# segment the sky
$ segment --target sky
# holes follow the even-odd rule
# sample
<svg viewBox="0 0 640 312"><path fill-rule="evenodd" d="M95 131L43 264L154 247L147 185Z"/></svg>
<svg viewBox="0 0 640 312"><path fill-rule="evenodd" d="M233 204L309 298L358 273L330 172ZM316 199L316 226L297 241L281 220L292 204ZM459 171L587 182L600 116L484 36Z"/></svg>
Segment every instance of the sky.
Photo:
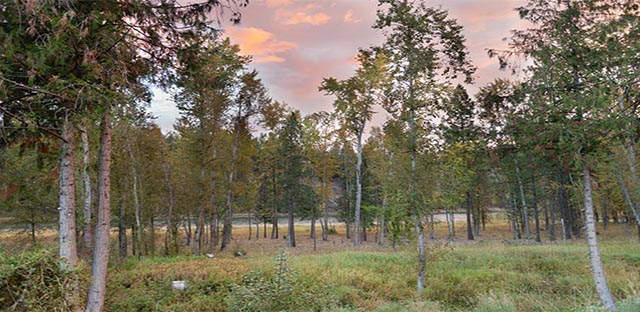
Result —
<svg viewBox="0 0 640 312"><path fill-rule="evenodd" d="M224 35L230 37L232 43L239 45L242 54L254 56L250 68L257 70L271 97L301 111L303 115L323 110L328 111L332 109L333 98L317 91L322 79L330 77L345 79L353 75L357 66L355 59L358 49L382 44L383 38L380 30L371 28L376 18L378 0L251 0L249 6L243 10L242 22L238 25L224 25ZM506 48L511 29L523 29L527 25L518 18L515 8L525 4L525 0L425 0L429 5L448 10L450 17L456 19L464 28L463 33L466 38L471 60L477 68L474 84L466 86L471 95L482 86L499 77L509 76L510 72L500 71L497 60L488 58L486 48ZM179 113L169 95L154 88L154 98L149 109L164 132L170 131ZM371 125L381 125L387 117L382 111L374 115Z"/></svg>

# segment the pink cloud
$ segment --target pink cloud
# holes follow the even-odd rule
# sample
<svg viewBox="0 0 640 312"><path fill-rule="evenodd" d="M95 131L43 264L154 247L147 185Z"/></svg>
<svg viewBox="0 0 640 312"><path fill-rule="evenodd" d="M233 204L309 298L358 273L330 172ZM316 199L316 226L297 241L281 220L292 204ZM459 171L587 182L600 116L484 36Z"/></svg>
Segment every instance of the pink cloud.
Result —
<svg viewBox="0 0 640 312"><path fill-rule="evenodd" d="M271 8L285 6L289 6L293 4L291 0L266 0L265 3L266 6Z"/></svg>
<svg viewBox="0 0 640 312"><path fill-rule="evenodd" d="M344 16L343 20L345 23L354 24L358 23L362 21L362 19L354 16L353 14L353 10L349 9Z"/></svg>
<svg viewBox="0 0 640 312"><path fill-rule="evenodd" d="M281 9L276 11L276 19L283 24L287 25L304 24L304 23L316 26L318 25L325 24L332 18L324 13L315 13L299 12L295 12L288 10Z"/></svg>
<svg viewBox="0 0 640 312"><path fill-rule="evenodd" d="M286 60L277 54L286 52L293 49L297 48L296 44L291 42L278 40L276 39L274 34L259 28L251 27L246 28L242 27L232 27L227 30L227 34L234 43L238 44L242 53L246 55L250 55L254 56L254 62L283 62Z"/></svg>

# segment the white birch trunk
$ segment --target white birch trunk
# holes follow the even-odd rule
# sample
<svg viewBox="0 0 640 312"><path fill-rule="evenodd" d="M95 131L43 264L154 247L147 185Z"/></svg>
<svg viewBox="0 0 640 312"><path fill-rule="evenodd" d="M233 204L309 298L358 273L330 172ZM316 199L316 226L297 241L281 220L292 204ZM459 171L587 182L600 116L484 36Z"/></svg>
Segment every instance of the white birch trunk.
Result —
<svg viewBox="0 0 640 312"><path fill-rule="evenodd" d="M62 271L74 271L77 264L76 220L76 207L75 184L74 174L75 168L75 128L67 118L63 124L61 148L62 152L60 161L59 176L59 253L60 261L59 266Z"/></svg>
<svg viewBox="0 0 640 312"><path fill-rule="evenodd" d="M361 242L360 232L361 214L361 208L362 188L361 177L362 155L362 135L363 127L359 129L357 136L356 155L357 153L356 174L356 198L355 203L354 238L354 246L360 246Z"/></svg>
<svg viewBox="0 0 640 312"><path fill-rule="evenodd" d="M81 136L83 156L83 166L82 171L84 191L83 206L84 227L83 230L83 242L85 250L91 250L93 238L92 215L91 207L92 201L92 196L91 181L89 173L90 159L90 149L88 133L88 127L85 125L81 131Z"/></svg>
<svg viewBox="0 0 640 312"><path fill-rule="evenodd" d="M591 174L589 168L583 163L583 184L585 212L585 234L588 246L592 272L596 288L601 304L607 309L611 311L618 311L615 303L607 284L601 260L597 241L591 185Z"/></svg>

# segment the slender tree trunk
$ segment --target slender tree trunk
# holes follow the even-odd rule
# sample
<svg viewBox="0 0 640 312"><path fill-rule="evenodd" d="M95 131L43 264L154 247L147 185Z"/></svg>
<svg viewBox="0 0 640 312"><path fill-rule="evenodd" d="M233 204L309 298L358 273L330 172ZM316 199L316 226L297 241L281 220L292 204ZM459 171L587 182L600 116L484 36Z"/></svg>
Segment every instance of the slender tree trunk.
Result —
<svg viewBox="0 0 640 312"><path fill-rule="evenodd" d="M233 207L233 198L232 187L234 182L236 161L237 154L240 136L240 132L239 125L237 125L235 131L235 135L234 142L232 148L230 168L229 172L228 181L228 188L227 192L226 205L224 214L223 225L223 234L221 247L221 251L224 251L230 243L232 238L232 229Z"/></svg>
<svg viewBox="0 0 640 312"><path fill-rule="evenodd" d="M127 242L126 229L127 231L125 220L125 210L124 201L122 198L119 200L118 219L118 245L119 255L120 259L126 259L128 250Z"/></svg>
<svg viewBox="0 0 640 312"><path fill-rule="evenodd" d="M76 218L76 206L75 183L74 173L75 169L75 128L67 116L63 126L62 133L61 154L59 170L59 253L60 260L59 266L62 271L74 271L77 264ZM77 296L77 289L71 289L72 296Z"/></svg>
<svg viewBox="0 0 640 312"><path fill-rule="evenodd" d="M86 309L86 312L98 312L103 310L106 288L107 267L109 256L110 213L110 187L111 165L111 144L112 136L111 113L108 109L103 115L101 126L101 136L99 156L98 205L98 213L93 258L93 262L91 270L91 278L89 286Z"/></svg>
<svg viewBox="0 0 640 312"><path fill-rule="evenodd" d="M607 188L605 197L603 200L602 208L603 220L603 224L604 230L608 230L609 223L608 206L611 192L609 188L608 190Z"/></svg>
<svg viewBox="0 0 640 312"><path fill-rule="evenodd" d="M535 177L533 177L532 180L532 207L534 212L535 232L535 241L537 242L541 242L540 229L540 224L538 208L537 190L536 186Z"/></svg>
<svg viewBox="0 0 640 312"><path fill-rule="evenodd" d="M142 234L141 213L141 209L138 194L138 176L136 168L136 164L134 155L130 140L130 139L127 135L127 149L129 156L131 164L130 165L132 177L132 192L134 207L135 224L136 228L135 235L133 235L133 238L137 247L138 255L140 257L142 253Z"/></svg>
<svg viewBox="0 0 640 312"><path fill-rule="evenodd" d="M356 192L355 209L354 232L354 246L360 246L361 242L360 230L361 216L361 208L362 190L361 177L362 155L362 127L358 132L357 136L356 153L357 158L356 169Z"/></svg>
<svg viewBox="0 0 640 312"><path fill-rule="evenodd" d="M565 180L561 175L560 179L559 198L560 211L561 215L561 220L563 232L563 240L571 240L571 233L567 229L567 220L570 218L569 213L568 201L565 188Z"/></svg>
<svg viewBox="0 0 640 312"><path fill-rule="evenodd" d="M89 173L90 159L90 151L88 131L87 126L84 124L81 130L81 135L83 158L83 162L82 173L84 190L83 195L84 195L83 202L83 230L82 234L84 249L88 251L92 248L93 235L92 218L92 195L91 182Z"/></svg>
<svg viewBox="0 0 640 312"><path fill-rule="evenodd" d="M287 246L290 247L296 247L295 235L294 220L294 205L293 200L292 198L288 199L290 200L288 207L288 227L287 242Z"/></svg>
<svg viewBox="0 0 640 312"><path fill-rule="evenodd" d="M186 246L190 246L191 244L192 233L191 216L190 212L187 212L186 221L183 225L185 227L186 245Z"/></svg>
<svg viewBox="0 0 640 312"><path fill-rule="evenodd" d="M450 246L453 246L455 234L454 231L453 213L449 212L450 211L445 211L447 223L448 231L448 241Z"/></svg>
<svg viewBox="0 0 640 312"><path fill-rule="evenodd" d="M557 201L555 200L551 202L550 216L549 235L549 240L551 241L555 241L556 239L556 221Z"/></svg>
<svg viewBox="0 0 640 312"><path fill-rule="evenodd" d="M326 151L323 151L323 165L322 198L323 215L322 228L323 229L322 236L322 241L328 241L329 230L328 223L328 200L327 183L326 179L327 175L327 158ZM325 145L326 147L326 142Z"/></svg>
<svg viewBox="0 0 640 312"><path fill-rule="evenodd" d="M469 191L468 190L465 194L466 212L467 225L466 223L467 231L467 239L470 240L474 240L474 237L472 227L471 206L471 195Z"/></svg>
<svg viewBox="0 0 640 312"><path fill-rule="evenodd" d="M424 281L426 273L426 259L427 261L426 252L426 242L424 232L424 227L421 219L414 214L414 220L417 234L418 244L418 267L417 288L418 294L422 294L424 287Z"/></svg>
<svg viewBox="0 0 640 312"><path fill-rule="evenodd" d="M596 288L601 304L607 309L613 311L617 311L616 305L608 287L601 260L597 240L592 197L591 180L591 174L589 169L586 164L582 163L583 179L583 189L585 212L585 235L588 243L591 267Z"/></svg>
<svg viewBox="0 0 640 312"><path fill-rule="evenodd" d="M530 239L531 235L529 224L529 218L528 207L527 207L523 184L518 164L516 161L516 170L520 193L522 205L523 221L524 225L525 237L528 241Z"/></svg>
<svg viewBox="0 0 640 312"><path fill-rule="evenodd" d="M178 227L174 228L173 219L173 212L175 204L175 190L172 183L168 164L167 164L164 146L162 148L162 166L163 174L165 185L168 191L167 215L166 226L165 238L164 239L165 255L170 255L169 241L169 237L175 243L177 243L177 228ZM177 253L177 245L175 249Z"/></svg>
<svg viewBox="0 0 640 312"><path fill-rule="evenodd" d="M205 187L207 155L207 149L204 136L205 136L205 132L203 122L204 121L200 120L200 137L202 141L200 142L202 150L200 157L199 188L198 191L198 220L196 226L195 235L193 239L192 252L195 255L201 255L204 235L203 235L205 224Z"/></svg>
<svg viewBox="0 0 640 312"><path fill-rule="evenodd" d="M629 207L629 209L632 213L637 223L640 223L640 214L638 214L635 208L634 203L631 196L629 191L620 174L619 173L616 175L626 201Z"/></svg>
<svg viewBox="0 0 640 312"><path fill-rule="evenodd" d="M271 239L276 239L279 237L278 228L278 220L277 199L277 181L275 169L274 169L272 173L272 184L273 190L272 205L273 211L272 228Z"/></svg>

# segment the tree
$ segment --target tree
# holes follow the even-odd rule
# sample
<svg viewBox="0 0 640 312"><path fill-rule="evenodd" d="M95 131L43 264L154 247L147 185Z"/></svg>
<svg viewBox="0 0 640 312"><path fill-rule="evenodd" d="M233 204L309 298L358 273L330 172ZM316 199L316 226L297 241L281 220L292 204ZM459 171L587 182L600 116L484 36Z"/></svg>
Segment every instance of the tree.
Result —
<svg viewBox="0 0 640 312"><path fill-rule="evenodd" d="M294 212L298 209L304 197L302 184L303 172L302 135L302 126L300 122L300 117L298 112L291 112L287 118L286 123L279 135L281 139L280 154L283 157L284 167L282 179L284 203L286 204L288 216L287 247L296 247L294 220Z"/></svg>
<svg viewBox="0 0 640 312"><path fill-rule="evenodd" d="M416 115L423 113L428 104L433 102L438 92L437 80L455 79L461 74L466 82L470 82L474 69L469 60L461 27L455 20L448 17L447 11L441 9L428 7L424 3L404 0L380 0L379 4L386 8L378 10L378 17L374 27L383 30L385 34L384 50L391 64L390 69L393 82L389 91L392 95L387 98L391 100L385 105L385 109L396 118L407 122L409 130L409 140L407 148L411 158L411 181L409 195L413 202L411 213L418 237L419 259L417 287L419 294L423 290L426 265L426 244L422 217L424 212L418 209L417 175L416 173L419 148L416 143Z"/></svg>
<svg viewBox="0 0 640 312"><path fill-rule="evenodd" d="M355 76L344 81L338 81L334 78L324 79L319 89L330 94L336 95L336 100L334 103L334 107L339 117L344 119L344 125L350 133L354 134L356 138L356 153L357 161L355 169L356 175L355 220L354 229L354 246L359 246L361 241L360 232L362 193L362 148L363 144L362 140L366 124L371 118L373 114L373 108L376 104L376 92L384 78L386 57L381 53L373 53L376 51L371 51L361 50L357 57L360 64Z"/></svg>
<svg viewBox="0 0 640 312"><path fill-rule="evenodd" d="M553 146L544 146L568 158L572 166L582 173L582 187L586 234L593 276L601 303L606 308L613 311L617 309L607 285L600 257L595 229L592 187L592 172L595 160L610 139L613 132L623 133L625 116L621 111L612 112L611 107L615 105L618 93L615 87L601 83L616 75L621 59L612 60L610 48L619 40L627 42L626 38L637 37L637 30L629 25L637 25L639 15L634 12L632 2L600 1L567 1L533 1L518 9L521 17L538 27L514 32L511 45L512 49L507 53L489 52L500 57L502 65L507 65L506 58L515 53L521 53L535 61L529 69L531 76L529 81L532 110L531 115L545 122L545 132L540 136L555 138ZM638 54L637 46L633 49Z"/></svg>

